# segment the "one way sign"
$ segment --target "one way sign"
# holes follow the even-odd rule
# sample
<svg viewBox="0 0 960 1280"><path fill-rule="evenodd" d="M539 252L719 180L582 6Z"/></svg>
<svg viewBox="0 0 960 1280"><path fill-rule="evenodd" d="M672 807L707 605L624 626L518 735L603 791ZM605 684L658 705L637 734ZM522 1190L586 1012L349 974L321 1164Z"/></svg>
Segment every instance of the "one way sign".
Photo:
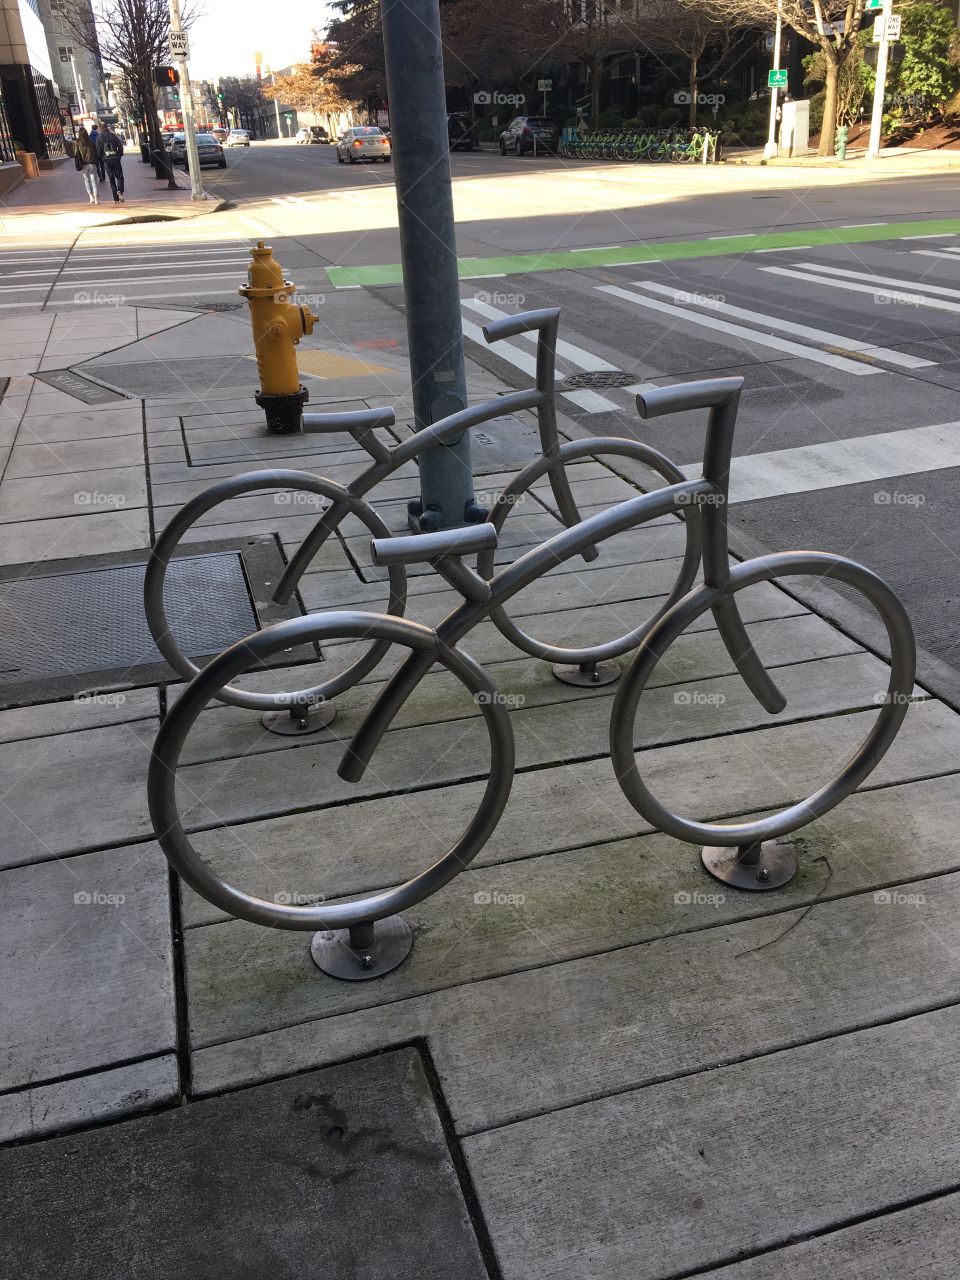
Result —
<svg viewBox="0 0 960 1280"><path fill-rule="evenodd" d="M169 34L169 41L171 56L175 58L187 59L189 55L188 36L186 31L181 30L177 31L171 30Z"/></svg>

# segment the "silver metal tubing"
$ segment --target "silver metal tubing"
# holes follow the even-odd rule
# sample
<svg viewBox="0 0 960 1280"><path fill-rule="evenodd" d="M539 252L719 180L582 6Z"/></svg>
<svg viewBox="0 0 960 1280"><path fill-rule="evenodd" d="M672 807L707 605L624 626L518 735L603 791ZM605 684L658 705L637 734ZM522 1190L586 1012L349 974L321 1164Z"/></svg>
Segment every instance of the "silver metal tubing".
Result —
<svg viewBox="0 0 960 1280"><path fill-rule="evenodd" d="M434 631L411 621L356 611L338 611L320 615L309 615L279 623L245 639L218 656L191 683L163 721L151 756L147 784L149 811L160 845L175 870L204 898L230 914L259 924L293 930L339 929L383 919L427 897L458 874L483 846L500 818L508 798L514 769L514 744L508 714L495 695L494 683L472 659L457 651L443 650ZM362 639L385 645L398 644L429 666L438 661L463 683L480 708L490 737L490 772L479 807L458 841L436 862L400 886L347 902L295 906L259 898L227 883L202 860L182 826L176 798L176 773L184 743L199 715L212 698L222 699L225 684L286 648L336 639Z"/></svg>
<svg viewBox="0 0 960 1280"><path fill-rule="evenodd" d="M560 446L556 410L556 353L560 314L560 308L545 308L516 315L488 323L482 330L487 342L492 343L500 339L534 331L538 333L536 353L536 385L544 398L538 409L538 428L542 454L553 462L547 474L558 512L565 526L571 527L582 519L564 468L556 462ZM594 561L599 553L596 547L586 547L580 554L586 562Z"/></svg>
<svg viewBox="0 0 960 1280"><path fill-rule="evenodd" d="M490 522L451 530L443 530L430 533L372 539L370 543L370 551L373 564L382 567L399 564L425 563L441 557L468 555L497 547L498 537L497 530Z"/></svg>
<svg viewBox="0 0 960 1280"><path fill-rule="evenodd" d="M682 505L686 531L686 545L677 580L667 598L655 615L627 634L607 643L577 648L568 648L547 644L523 631L508 615L499 601L499 592L493 592L498 602L490 611L491 618L504 636L523 651L546 661L578 667L583 664L604 662L628 651L635 646L657 618L688 592L697 576L701 555L701 509L695 500ZM649 446L619 437L602 437L582 440L560 446L555 455L562 467L581 458L602 455L624 456L643 463L672 484L689 483L677 467L664 455ZM544 456L534 460L515 477L499 496L489 519L498 530L502 529L508 513L514 508L516 499L552 468L550 460ZM495 572L493 551L486 551L478 557L477 570L484 577L491 579Z"/></svg>
<svg viewBox="0 0 960 1280"><path fill-rule="evenodd" d="M453 438L459 438L465 430L511 413L537 408L542 398L540 390L533 389L508 393L460 410L421 429L408 437L392 450L394 468L398 468L406 463L419 457L423 450L434 445L448 443Z"/></svg>
<svg viewBox="0 0 960 1280"><path fill-rule="evenodd" d="M362 434L372 430L393 426L396 422L395 410L390 407L340 413L303 413L303 431L311 433L337 433Z"/></svg>
<svg viewBox="0 0 960 1280"><path fill-rule="evenodd" d="M148 562L144 585L144 606L151 633L162 655L182 678L191 679L201 670L182 650L168 623L164 601L164 586L170 561L185 532L205 513L220 503L251 492L273 489L307 492L329 500L344 513L353 513L374 536L389 537L389 528L370 506L333 481L303 472L277 469L250 473L218 482L191 500L175 515L159 537ZM225 703L260 711L285 710L293 703L309 703L327 700L357 683L377 665L389 648L389 641L375 642L368 653L337 675L313 687L294 692L277 694L224 688L218 696ZM390 568L388 614L402 615L406 605L406 576L401 564Z"/></svg>
<svg viewBox="0 0 960 1280"><path fill-rule="evenodd" d="M617 778L628 800L654 827L681 840L713 846L738 846L768 840L793 831L832 809L858 786L876 766L893 741L906 713L915 678L915 646L910 622L898 598L881 578L860 564L832 554L800 551L758 557L734 568L723 588L702 586L672 608L648 634L624 676L614 700L610 729L611 756ZM877 718L866 737L837 774L812 795L778 813L750 822L711 824L688 820L670 811L653 796L640 777L636 759L634 729L640 698L650 677L669 645L694 621L724 598L749 586L787 576L807 576L842 582L860 592L877 610L886 628L891 652L890 676Z"/></svg>

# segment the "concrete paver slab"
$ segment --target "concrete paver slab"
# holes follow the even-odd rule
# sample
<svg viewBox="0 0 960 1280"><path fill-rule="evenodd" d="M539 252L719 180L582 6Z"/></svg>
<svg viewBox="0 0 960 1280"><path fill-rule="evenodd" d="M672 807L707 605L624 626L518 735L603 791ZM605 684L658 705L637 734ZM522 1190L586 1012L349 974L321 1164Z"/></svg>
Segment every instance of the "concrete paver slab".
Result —
<svg viewBox="0 0 960 1280"><path fill-rule="evenodd" d="M0 977L0 1003L3 1009L4 1045L0 1053L0 1091L20 1088L174 1050L176 1041L167 868L158 846L151 844L133 848L110 850L1 872L0 911L6 958ZM28 964L13 965L14 956L29 956Z"/></svg>
<svg viewBox="0 0 960 1280"><path fill-rule="evenodd" d="M486 1280L488 1275L423 1067L415 1050L406 1049L70 1138L0 1153L2 1212L9 1226L0 1245L0 1270L12 1275L69 1275L77 1280L188 1280L195 1276L261 1280L266 1271L277 1280L293 1280L308 1271L373 1280L388 1275L398 1280Z"/></svg>

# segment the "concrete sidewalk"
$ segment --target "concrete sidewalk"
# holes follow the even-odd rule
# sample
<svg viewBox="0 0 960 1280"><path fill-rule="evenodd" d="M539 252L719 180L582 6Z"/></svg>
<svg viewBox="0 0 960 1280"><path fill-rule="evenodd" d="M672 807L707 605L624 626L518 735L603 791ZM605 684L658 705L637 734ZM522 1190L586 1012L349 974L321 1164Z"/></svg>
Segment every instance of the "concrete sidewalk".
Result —
<svg viewBox="0 0 960 1280"><path fill-rule="evenodd" d="M13 1235L18 1275L50 1217L29 1203L31 1185L55 1186L56 1134L72 1130L57 1229L75 1243L97 1159L160 1168L173 1114L239 1089L252 1106L295 1106L259 1086L336 1066L335 1083L316 1086L328 1125L301 1157L319 1186L349 1175L361 1193L392 1198L382 1161L434 1162L445 1142L470 1232L462 1253L507 1280L636 1280L696 1275L751 1280L955 1275L960 1203L954 1159L960 1090L960 856L960 715L919 688L897 742L858 795L800 833L798 877L769 895L731 891L705 875L697 849L652 831L622 796L609 762L608 727L616 687L568 687L485 623L463 645L494 677L515 725L518 770L503 821L471 867L407 915L416 943L404 965L372 983L336 983L312 966L308 937L230 920L170 876L145 812L145 770L159 722L182 688L124 622L138 600L124 585L174 511L216 479L277 462L349 480L366 460L348 436L266 437L250 395L257 375L236 318L138 307L87 313L84 350L74 352L49 313L0 321L7 359L68 367L79 382L48 386L19 364L0 403L3 652L0 754L6 785L0 816L0 922L7 960L0 975L0 1139L27 1145L1 1161L6 1181L21 1188ZM441 855L474 811L490 762L475 707L445 673L430 674L387 735L363 783L348 788L334 773L344 745L397 661L390 657L339 700L333 727L305 740L266 735L256 714L214 704L202 714L185 750L179 793L200 850L231 882L280 901L332 899L397 884ZM654 793L693 818L728 819L794 803L835 770L872 723L888 671L884 658L774 584L742 596L749 631L789 702L775 718L752 701L707 620L676 643L644 698L637 746ZM227 643L261 612L283 562L316 519L316 506L267 492L207 513L191 536L192 568L176 585L179 623ZM568 562L518 596L507 611L532 635L569 646L613 638L651 614L674 582L683 545L682 524L668 517L606 543L596 563ZM410 404L398 315L361 291L331 296L324 314L341 345L303 344L312 406L398 405L397 439L409 428ZM425 1274L402 1247L389 1271L345 1197L303 1222L297 1141L264 1120L244 1141L263 1144L265 1167L299 1172L261 1207L279 1237L295 1207L301 1257L351 1238L340 1274ZM417 1156L354 1103L346 1129L336 1110L345 1079L361 1083L383 1051L412 1046L430 1081L438 1114L409 1121L435 1154ZM387 584L369 561L367 532L352 521L302 582L302 607L383 608ZM531 422L510 417L477 434L477 493L494 494L537 448ZM574 491L584 514L636 494L644 475L601 455L574 467ZM505 564L561 527L543 482L508 515L498 559ZM284 691L341 669L358 651L335 643L248 682ZM412 569L408 616L434 626L458 599L426 565ZM139 1275L129 1234L140 1230L117 1194L102 1274ZM382 483L373 501L392 530L402 530L417 477L411 468ZM215 1214L245 1213L243 1238L266 1250L246 1169L242 1204L217 1186ZM215 1143L189 1140L188 1184L203 1196L219 1176ZM180 377L198 351L220 353L218 386ZM472 401L503 389L488 372L470 366ZM163 1245L174 1277L197 1274L189 1253ZM438 1211L427 1194L413 1207L430 1239ZM76 398L84 378L111 399L86 405ZM327 1150L347 1134L357 1158ZM237 1111L222 1098L235 1151ZM287 1275L263 1254L261 1274ZM109 1141L84 1130L112 1122Z"/></svg>
<svg viewBox="0 0 960 1280"><path fill-rule="evenodd" d="M194 217L222 209L224 202L215 196L201 203L192 201L189 178L182 169L175 169L176 190L168 190L166 179L157 180L152 166L143 164L138 149L128 147L124 156L125 202L119 205L113 201L108 180L99 184L99 204L91 207L80 175L70 159L40 171L38 178L23 181L0 200L0 233L11 237L80 230L112 224Z"/></svg>

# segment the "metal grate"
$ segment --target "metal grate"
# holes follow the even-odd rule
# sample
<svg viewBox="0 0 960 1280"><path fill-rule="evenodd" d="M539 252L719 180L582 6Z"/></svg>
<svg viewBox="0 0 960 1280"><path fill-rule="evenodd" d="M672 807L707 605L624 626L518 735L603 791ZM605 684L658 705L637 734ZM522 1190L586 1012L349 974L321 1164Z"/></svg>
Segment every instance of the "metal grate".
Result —
<svg viewBox="0 0 960 1280"><path fill-rule="evenodd" d="M562 391L577 388L615 388L633 385L640 380L640 375L614 371L607 372L588 372L570 375L558 384L558 390Z"/></svg>
<svg viewBox="0 0 960 1280"><path fill-rule="evenodd" d="M162 661L148 630L143 607L144 564L132 564L102 569L0 582L0 673L7 680L53 678L156 664ZM168 578L171 625L189 656L196 657L214 654L257 628L258 622L249 597L240 557L236 552L194 556L172 561Z"/></svg>

